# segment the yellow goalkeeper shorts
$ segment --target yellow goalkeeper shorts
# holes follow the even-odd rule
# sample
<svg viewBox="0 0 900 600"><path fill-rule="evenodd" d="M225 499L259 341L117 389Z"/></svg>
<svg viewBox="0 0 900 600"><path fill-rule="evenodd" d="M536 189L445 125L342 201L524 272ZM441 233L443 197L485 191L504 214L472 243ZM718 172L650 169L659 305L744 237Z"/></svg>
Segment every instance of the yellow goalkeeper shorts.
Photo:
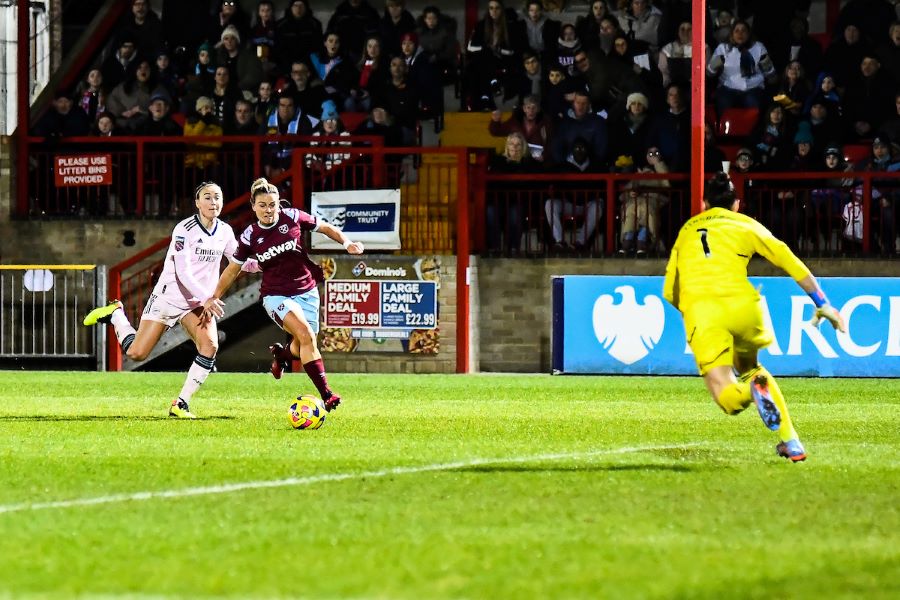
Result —
<svg viewBox="0 0 900 600"><path fill-rule="evenodd" d="M745 354L757 351L771 344L774 338L772 332L765 328L759 298L748 296L697 302L688 307L682 307L684 319L687 341L694 355L700 374L704 375L714 367L734 365L734 353Z"/></svg>

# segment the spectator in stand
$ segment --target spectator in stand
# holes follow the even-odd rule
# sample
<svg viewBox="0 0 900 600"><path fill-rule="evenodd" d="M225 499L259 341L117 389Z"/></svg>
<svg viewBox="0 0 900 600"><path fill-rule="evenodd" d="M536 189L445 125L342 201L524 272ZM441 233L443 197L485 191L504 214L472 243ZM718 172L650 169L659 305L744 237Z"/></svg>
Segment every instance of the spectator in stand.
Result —
<svg viewBox="0 0 900 600"><path fill-rule="evenodd" d="M599 37L601 33L600 25L603 18L611 15L607 0L594 0L591 4L589 14L580 16L576 20L575 25L577 36L582 42L583 48L588 51L593 51L599 46Z"/></svg>
<svg viewBox="0 0 900 600"><path fill-rule="evenodd" d="M658 148L662 155L664 162L669 165L672 172L685 172L689 169L691 157L691 121L690 112L683 88L675 84L670 84L666 90L666 98L667 110L661 114L654 120L649 136L649 144Z"/></svg>
<svg viewBox="0 0 900 600"><path fill-rule="evenodd" d="M427 6L417 21L416 31L419 41L419 45L423 50L431 63L435 66L442 78L443 84L455 83L458 60L458 42L456 38L457 25L455 19L442 14L436 6Z"/></svg>
<svg viewBox="0 0 900 600"><path fill-rule="evenodd" d="M385 107L376 101L374 102L369 116L357 129L354 133L361 136L380 136L383 140L384 146L389 147L398 147L402 146L402 133L395 124L392 117ZM388 155L388 161L391 157L397 155Z"/></svg>
<svg viewBox="0 0 900 600"><path fill-rule="evenodd" d="M102 72L98 69L91 69L85 80L79 83L76 93L76 97L78 105L85 113L89 122L93 123L99 113L105 112L106 108L106 94L103 88L103 79Z"/></svg>
<svg viewBox="0 0 900 600"><path fill-rule="evenodd" d="M119 34L115 53L108 55L102 64L101 71L104 85L106 90L111 90L125 80L128 75L132 74L137 66L137 60L138 56L134 39L128 31Z"/></svg>
<svg viewBox="0 0 900 600"><path fill-rule="evenodd" d="M609 15L602 18L600 22L600 30L598 43L593 50L594 55L600 57L609 57L615 52L614 43L617 38L625 35L619 27L617 19L613 15Z"/></svg>
<svg viewBox="0 0 900 600"><path fill-rule="evenodd" d="M607 157L608 137L606 121L591 111L590 98L582 91L576 91L572 103L572 107L560 123L553 136L551 158L558 164L564 162L573 145L576 138L581 137L587 141L593 163L600 165L605 165Z"/></svg>
<svg viewBox="0 0 900 600"><path fill-rule="evenodd" d="M444 112L444 95L439 73L429 61L425 53L418 45L418 39L414 32L402 34L401 43L401 54L407 66L407 78L411 86L417 91L419 98L419 119L437 119L442 121Z"/></svg>
<svg viewBox="0 0 900 600"><path fill-rule="evenodd" d="M83 110L73 108L73 101L68 91L61 89L55 93L52 106L39 120L34 129L34 135L44 137L61 137L84 136L89 133L90 122Z"/></svg>
<svg viewBox="0 0 900 600"><path fill-rule="evenodd" d="M90 130L88 135L99 137L113 137L119 135L115 128L115 116L107 112L102 112L97 115L96 120Z"/></svg>
<svg viewBox="0 0 900 600"><path fill-rule="evenodd" d="M863 219L868 218L870 223L880 222L881 226L877 232L873 227L872 232L874 240L873 246L877 243L885 254L894 252L897 248L895 241L897 229L894 219L896 215L895 206L896 194L893 190L897 183L897 179L872 179L872 198L869 214L857 218ZM900 154L900 146L891 143L887 138L875 137L872 142L872 155L868 158L861 161L854 167L853 171L874 172L895 172L900 169L900 162L898 158ZM863 189L861 181L857 181L853 192L861 196Z"/></svg>
<svg viewBox="0 0 900 600"><path fill-rule="evenodd" d="M310 63L315 73L323 83L329 98L335 101L336 106L346 107L351 89L356 85L359 76L351 60L344 54L342 46L342 37L337 33L333 31L326 34L322 49L310 55ZM363 39L361 37L348 39ZM345 0L344 5L350 0Z"/></svg>
<svg viewBox="0 0 900 600"><path fill-rule="evenodd" d="M351 154L336 149L340 147L349 147L352 143L348 140L323 140L322 137L338 137L349 138L350 134L346 129L338 114L335 104L330 100L326 100L323 104L321 117L318 124L312 131L313 138L320 138L311 140L309 144L310 147L335 147L336 151L323 154L319 153L306 153L305 163L308 168L318 171L328 171L348 160Z"/></svg>
<svg viewBox="0 0 900 600"><path fill-rule="evenodd" d="M769 48L772 59L775 65L785 65L793 61L799 62L805 72L809 74L821 72L823 64L823 55L821 45L809 36L809 24L806 17L796 16L789 22L789 29L790 35L780 40L773 47Z"/></svg>
<svg viewBox="0 0 900 600"><path fill-rule="evenodd" d="M727 162L725 154L717 147L714 129L709 123L704 123L704 172L709 173L724 172L728 167L724 164Z"/></svg>
<svg viewBox="0 0 900 600"><path fill-rule="evenodd" d="M749 25L744 21L739 20L734 22L730 41L719 45L713 53L707 65L707 73L713 77L718 76L719 80L716 92L716 107L719 116L730 107L757 108L763 105L766 97L765 89L766 83L774 83L776 76L775 68L763 44L752 39Z"/></svg>
<svg viewBox="0 0 900 600"><path fill-rule="evenodd" d="M512 116L506 120L501 122L502 113L498 109L492 113L489 125L489 133L496 137L505 137L514 132L521 133L528 146L528 151L535 160L543 162L545 158L545 149L549 153L553 129L552 120L541 112L540 105L540 98L534 95L525 96L522 106L514 110Z"/></svg>
<svg viewBox="0 0 900 600"><path fill-rule="evenodd" d="M626 73L630 70L634 82L630 86L621 90L624 94L620 93L617 98L619 103L627 97L627 93L631 91L640 91L646 94L655 105L663 103L662 92L664 88L662 84L662 77L657 67L657 63L651 60L650 56L645 52L637 54L633 47L636 43L625 36L620 34L614 41L614 51L607 57L613 62L619 62Z"/></svg>
<svg viewBox="0 0 900 600"><path fill-rule="evenodd" d="M171 101L176 101L179 97L179 84L177 75L172 67L168 51L164 49L156 51L155 58L155 77L157 85L165 89Z"/></svg>
<svg viewBox="0 0 900 600"><path fill-rule="evenodd" d="M149 98L148 113L135 127L135 135L144 136L181 136L183 132L182 128L170 116L171 99L163 89L159 89ZM154 146L154 150L159 150L159 146Z"/></svg>
<svg viewBox="0 0 900 600"><path fill-rule="evenodd" d="M509 75L515 71L518 61L518 57L525 45L524 34L514 14L507 12L500 0L489 0L486 14L476 25L466 49L467 53L466 86L467 93L470 97L467 102L473 110L492 110L496 107L494 98L504 95Z"/></svg>
<svg viewBox="0 0 900 600"><path fill-rule="evenodd" d="M575 64L577 75L571 78L569 85L570 89L583 91L590 99L590 103L594 110L598 111L610 109L615 103L622 90L632 90L637 88L640 84L631 66L627 65L622 61L596 54L592 57L582 49L575 54ZM574 102L574 92L570 92L567 96L568 102Z"/></svg>
<svg viewBox="0 0 900 600"><path fill-rule="evenodd" d="M218 166L218 151L223 144L219 141L203 141L186 145L184 161L186 180L186 196L191 198L194 188L201 182L215 180ZM188 116L184 124L183 133L185 138L196 137L221 137L224 133L214 114L214 103L210 98L202 96L196 100L195 106L196 112ZM173 198L169 213L169 217L175 217L181 214L180 200Z"/></svg>
<svg viewBox="0 0 900 600"><path fill-rule="evenodd" d="M485 208L486 228L488 232L488 249L495 252L501 248L501 233L507 250L511 253L517 253L520 247L526 207L516 199L506 202L498 198L488 201ZM533 174L540 171L539 163L533 160L527 150L527 143L520 133L514 132L508 135L503 153L499 155L492 155L488 165L488 170L493 173L512 174ZM507 184L503 184L504 191L511 187Z"/></svg>
<svg viewBox="0 0 900 600"><path fill-rule="evenodd" d="M615 157L626 156L630 158L635 167L639 169L647 165L645 161L651 133L654 128L653 121L649 111L649 100L644 94L637 92L628 95L624 113L620 113L616 116L611 116L609 123L610 155Z"/></svg>
<svg viewBox="0 0 900 600"><path fill-rule="evenodd" d="M655 248L661 249L661 241L659 230L660 209L669 203L669 194L655 191L657 189L668 189L671 183L666 179L660 180L633 180L628 183L619 198L622 223L620 237L620 254L630 254L633 250L639 258ZM637 173L667 173L669 170L657 148L650 146L641 162L646 166L637 169Z"/></svg>
<svg viewBox="0 0 900 600"><path fill-rule="evenodd" d="M559 64L565 71L568 76L573 76L576 71L574 63L575 54L581 49L581 43L576 34L575 27L568 23L561 26L558 37L545 53L547 60L550 64Z"/></svg>
<svg viewBox="0 0 900 600"><path fill-rule="evenodd" d="M618 14L619 25L621 29L631 41L636 43L641 53L650 51L654 57L659 48L659 30L662 19L662 12L652 5L649 0L631 0L626 10L622 11Z"/></svg>
<svg viewBox="0 0 900 600"><path fill-rule="evenodd" d="M292 63L298 60L305 60L314 52L323 46L322 23L315 18L307 0L291 0L282 18L276 25L275 43L280 72L288 72L291 68Z"/></svg>
<svg viewBox="0 0 900 600"><path fill-rule="evenodd" d="M687 21L679 24L677 38L663 46L658 56L658 68L662 78L663 86L667 87L672 83L683 86L688 84L691 80L692 38L692 23Z"/></svg>
<svg viewBox="0 0 900 600"><path fill-rule="evenodd" d="M274 68L276 36L276 24L274 4L271 0L259 0L254 20L250 29L248 47L258 60L264 63L263 67L267 74L272 72Z"/></svg>
<svg viewBox="0 0 900 600"><path fill-rule="evenodd" d="M811 107L816 101L825 104L828 108L829 114L836 119L840 119L843 113L843 104L842 99L837 89L834 77L828 71L823 71L818 75L812 92L808 98L804 109L804 113L808 113Z"/></svg>
<svg viewBox="0 0 900 600"><path fill-rule="evenodd" d="M842 95L857 77L861 62L870 52L869 46L861 37L860 31L855 24L847 24L842 31L842 36L834 40L828 47L824 56L825 68L833 75L839 91Z"/></svg>
<svg viewBox="0 0 900 600"><path fill-rule="evenodd" d="M218 125L224 129L230 128L236 101L242 97L237 88L232 84L230 71L225 66L220 66L216 68L215 79L215 83L212 89L208 91L206 95L214 104L213 114Z"/></svg>
<svg viewBox="0 0 900 600"><path fill-rule="evenodd" d="M278 99L277 109L269 117L267 121L261 128L261 133L265 135L284 135L288 134L306 136L310 135L313 129L318 123L318 119L310 116L302 110L296 109L293 96L283 93ZM268 145L265 158L264 167L267 179L278 176L290 167L293 144L272 141Z"/></svg>
<svg viewBox="0 0 900 600"><path fill-rule="evenodd" d="M156 51L164 45L165 39L162 23L157 14L150 9L148 0L132 0L131 13L125 16L122 28L134 40L137 51L144 56L152 57Z"/></svg>
<svg viewBox="0 0 900 600"><path fill-rule="evenodd" d="M780 238L792 240L796 242L799 240L804 207L809 201L807 190L803 189L809 182L782 181L771 183L777 186L783 186L788 188L777 191L767 212L767 227ZM816 157L812 152L813 137L808 122L801 122L797 127L796 132L793 137L793 156L790 161L787 168L790 172L801 172L817 171L822 159Z"/></svg>
<svg viewBox="0 0 900 600"><path fill-rule="evenodd" d="M844 121L848 129L846 139L866 139L874 136L884 122L888 120L894 111L893 100L898 84L889 75L881 70L880 62L870 52L861 62L858 76L850 82L844 98Z"/></svg>
<svg viewBox="0 0 900 600"><path fill-rule="evenodd" d="M566 251L573 248L564 238L562 219L581 219L581 225L576 228L574 237L574 249L580 252L589 244L598 225L603 209L603 199L598 197L588 197L579 201L572 196L566 198L550 198L545 201L545 211L547 219L550 224L554 251ZM555 172L565 175L570 174L599 173L603 170L592 163L587 142L582 138L576 138L564 164L556 167ZM574 196L574 190L593 187L591 182L580 181L569 184L563 182L556 185L556 190L563 192L572 191Z"/></svg>
<svg viewBox="0 0 900 600"><path fill-rule="evenodd" d="M731 32L735 21L734 12L731 10L720 10L715 13L715 18L711 19L711 23L707 30L707 43L714 47L724 43L728 43L731 37Z"/></svg>
<svg viewBox="0 0 900 600"><path fill-rule="evenodd" d="M232 0L220 0L218 10L213 16L207 28L206 40L211 43L217 40L221 40L223 32L231 25L236 31L238 39L246 39L249 34L250 28L250 20L248 15L244 12L236 1Z"/></svg>
<svg viewBox="0 0 900 600"><path fill-rule="evenodd" d="M250 45L242 48L239 33L235 27L229 26L222 33L220 41L217 45L217 57L216 64L217 68L225 67L229 70L231 83L236 89L245 90L254 90L266 76L266 63L260 60L254 47Z"/></svg>
<svg viewBox="0 0 900 600"><path fill-rule="evenodd" d="M832 225L841 213L843 207L849 200L853 179L839 176L853 169L852 165L845 163L843 150L838 144L833 142L828 144L824 152L824 156L817 167L808 170L828 172L832 175L818 183L821 187L812 190L809 203L805 206L805 216L807 233L806 244L798 242L798 247L809 246L822 250L826 247L826 237L832 229Z"/></svg>
<svg viewBox="0 0 900 600"><path fill-rule="evenodd" d="M415 32L416 26L415 19L405 6L405 0L385 0L385 10L379 25L379 34L382 41L386 56L393 56L401 53L401 39L404 35Z"/></svg>
<svg viewBox="0 0 900 600"><path fill-rule="evenodd" d="M780 104L792 115L796 117L802 113L807 101L813 92L812 84L806 77L802 64L798 61L791 61L786 66L775 91L774 100Z"/></svg>
<svg viewBox="0 0 900 600"><path fill-rule="evenodd" d="M520 105L526 95L541 95L545 79L544 68L537 54L529 49L523 52L522 57L523 69L512 76L508 93L517 98L517 104Z"/></svg>
<svg viewBox="0 0 900 600"><path fill-rule="evenodd" d="M555 124L563 119L571 107L571 103L567 98L573 91L562 67L557 65L549 67L547 78L543 86L543 90L541 95L542 101L542 110Z"/></svg>
<svg viewBox="0 0 900 600"><path fill-rule="evenodd" d="M416 128L419 117L419 92L409 84L407 76L408 68L403 57L398 56L392 58L390 62L390 79L379 92L377 100L373 98L373 103L378 103L386 108L393 117L402 134L402 141L404 146L416 146Z"/></svg>
<svg viewBox="0 0 900 600"><path fill-rule="evenodd" d="M282 88L281 95L289 94L294 97L295 106L306 114L311 115L317 114L328 95L321 80L317 79L311 80L310 68L304 62L297 60L291 66L290 81Z"/></svg>
<svg viewBox="0 0 900 600"><path fill-rule="evenodd" d="M883 123L878 134L883 135L891 140L900 142L900 91L894 94L894 103L895 111L892 118Z"/></svg>
<svg viewBox="0 0 900 600"><path fill-rule="evenodd" d="M549 18L545 15L543 3L539 0L530 0L525 4L524 26L527 45L535 54L545 60L549 60L557 45L558 41L563 39L560 22ZM577 39L577 35L572 27L571 39Z"/></svg>
<svg viewBox="0 0 900 600"><path fill-rule="evenodd" d="M274 113L277 109L277 99L274 95L273 85L270 81L264 80L259 86L254 106L254 113L257 124L259 126L267 122L270 115Z"/></svg>
<svg viewBox="0 0 900 600"><path fill-rule="evenodd" d="M876 49L876 54L881 64L884 71L889 74L895 82L900 82L900 22L896 21L890 24L889 33L889 39L881 44Z"/></svg>
<svg viewBox="0 0 900 600"><path fill-rule="evenodd" d="M155 83L152 79L153 75L149 61L142 58L134 71L125 80L114 88L108 97L107 106L108 110L115 115L117 128L124 130L133 131L137 124L147 113L147 108Z"/></svg>
<svg viewBox="0 0 900 600"><path fill-rule="evenodd" d="M760 113L758 120L748 139L755 150L756 158L760 171L770 172L788 170L793 154L792 142L795 131L790 119L781 105L773 102L766 110Z"/></svg>
<svg viewBox="0 0 900 600"><path fill-rule="evenodd" d="M389 75L388 59L383 55L381 41L378 36L372 35L366 39L362 56L357 65L359 76L358 80L351 91L345 109L351 112L369 112L371 105L371 92L383 86Z"/></svg>
<svg viewBox="0 0 900 600"><path fill-rule="evenodd" d="M259 125L255 119L253 103L243 99L235 101L234 115L228 128L224 131L225 135L236 136L256 136L259 132Z"/></svg>
<svg viewBox="0 0 900 600"><path fill-rule="evenodd" d="M813 145L812 152L817 157L821 157L829 143L840 140L843 132L841 123L837 118L831 115L831 110L829 106L825 101L819 99L813 101L809 114L808 119L813 140Z"/></svg>
<svg viewBox="0 0 900 600"><path fill-rule="evenodd" d="M737 177L738 181L735 185L739 185L741 180L745 181L744 186L748 192L742 200L742 204L741 211L753 218L759 220L760 216L759 205L757 197L749 192L753 185L753 181L748 178L749 174L758 171L753 150L747 147L741 147L738 151L735 159L730 165L730 174L733 180Z"/></svg>
<svg viewBox="0 0 900 600"><path fill-rule="evenodd" d="M862 36L867 42L877 46L883 41L887 32L884 25L897 20L897 12L893 2L886 0L850 0L841 8L836 26L836 31L843 31L846 24L852 24L858 28Z"/></svg>
<svg viewBox="0 0 900 600"><path fill-rule="evenodd" d="M340 40L353 41L363 40L367 35L379 33L380 19L376 10L365 0L343 0L336 8L328 22L326 31L337 34ZM359 53L360 49L352 49L349 54L351 63L356 62L360 57Z"/></svg>

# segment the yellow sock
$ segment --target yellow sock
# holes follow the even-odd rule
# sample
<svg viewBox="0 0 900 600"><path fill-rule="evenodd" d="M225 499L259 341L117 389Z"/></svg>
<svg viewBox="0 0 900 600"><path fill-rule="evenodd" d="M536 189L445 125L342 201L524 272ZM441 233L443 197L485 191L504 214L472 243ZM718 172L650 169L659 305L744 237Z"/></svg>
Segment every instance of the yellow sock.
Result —
<svg viewBox="0 0 900 600"><path fill-rule="evenodd" d="M723 389L716 401L726 414L732 415L740 413L753 402L749 384L745 382L741 381L732 384Z"/></svg>
<svg viewBox="0 0 900 600"><path fill-rule="evenodd" d="M740 376L741 381L748 381L758 374L766 376L768 383L769 393L773 401L778 408L781 415L781 422L778 432L779 436L782 441L787 441L791 439L799 439L796 431L793 426L791 418L788 411L784 397L777 382L770 372L763 366L759 365L757 367Z"/></svg>

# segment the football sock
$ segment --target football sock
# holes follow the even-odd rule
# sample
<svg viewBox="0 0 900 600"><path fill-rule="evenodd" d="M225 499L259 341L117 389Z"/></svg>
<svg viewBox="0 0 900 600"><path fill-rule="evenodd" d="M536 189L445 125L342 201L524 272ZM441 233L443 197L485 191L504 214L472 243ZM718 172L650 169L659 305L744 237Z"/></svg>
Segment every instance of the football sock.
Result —
<svg viewBox="0 0 900 600"><path fill-rule="evenodd" d="M110 317L110 321L113 326L119 343L123 351L126 352L135 338L136 331L130 322L122 309L116 309Z"/></svg>
<svg viewBox="0 0 900 600"><path fill-rule="evenodd" d="M326 400L333 394L328 386L323 360L320 358L303 364L304 370L317 389L322 399Z"/></svg>
<svg viewBox="0 0 900 600"><path fill-rule="evenodd" d="M776 380L763 366L759 366L759 374L767 376L769 393L773 401L779 409L781 416L781 423L778 432L779 438L783 441L787 441L793 439L799 439L797 433L794 428L788 411L784 397Z"/></svg>
<svg viewBox="0 0 900 600"><path fill-rule="evenodd" d="M749 384L745 382L736 382L723 389L716 401L726 414L732 415L740 413L742 411L753 402Z"/></svg>
<svg viewBox="0 0 900 600"><path fill-rule="evenodd" d="M188 402L194 394L205 381L215 364L215 357L208 357L198 354L195 358L189 370L181 391L178 397Z"/></svg>

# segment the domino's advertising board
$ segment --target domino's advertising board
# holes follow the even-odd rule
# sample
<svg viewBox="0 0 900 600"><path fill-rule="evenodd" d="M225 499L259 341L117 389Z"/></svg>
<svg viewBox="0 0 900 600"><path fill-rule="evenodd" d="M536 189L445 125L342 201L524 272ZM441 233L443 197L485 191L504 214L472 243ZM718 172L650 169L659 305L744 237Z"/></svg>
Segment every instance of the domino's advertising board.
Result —
<svg viewBox="0 0 900 600"><path fill-rule="evenodd" d="M553 307L552 362L554 372L578 374L697 374L697 368L687 343L681 313L662 298L663 276L565 276L553 278ZM837 332L825 322L818 329L809 323L815 309L813 303L793 279L786 277L754 277L749 280L760 290L764 322L776 334L773 344L760 352L760 360L775 375L861 377L900 377L900 278L818 278L832 304L839 309L848 325L847 333Z"/></svg>

